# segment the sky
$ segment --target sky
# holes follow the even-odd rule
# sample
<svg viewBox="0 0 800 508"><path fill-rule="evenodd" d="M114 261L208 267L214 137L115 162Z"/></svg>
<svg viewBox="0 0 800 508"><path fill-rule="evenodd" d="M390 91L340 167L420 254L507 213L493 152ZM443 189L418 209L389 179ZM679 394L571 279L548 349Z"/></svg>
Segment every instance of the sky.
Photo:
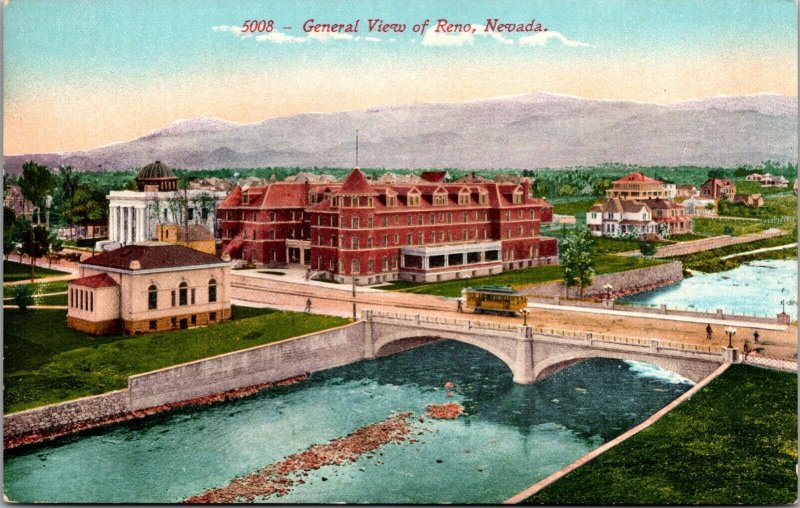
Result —
<svg viewBox="0 0 800 508"><path fill-rule="evenodd" d="M306 112L331 112L419 102L449 102L540 92L558 93L591 98L667 103L712 96L762 94L797 95L797 3L793 0L534 0L498 2L483 0L293 1L153 0L9 0L4 5L4 154L76 151L133 139L181 119L210 117L245 123ZM302 27L311 19L320 24L360 22L357 33L305 32ZM541 32L484 32L488 18L507 24L541 24ZM404 32L381 33L369 30L369 18L407 25ZM273 20L273 32L241 33L245 20ZM436 32L439 20L472 26L474 33ZM424 33L413 29L429 20Z"/></svg>

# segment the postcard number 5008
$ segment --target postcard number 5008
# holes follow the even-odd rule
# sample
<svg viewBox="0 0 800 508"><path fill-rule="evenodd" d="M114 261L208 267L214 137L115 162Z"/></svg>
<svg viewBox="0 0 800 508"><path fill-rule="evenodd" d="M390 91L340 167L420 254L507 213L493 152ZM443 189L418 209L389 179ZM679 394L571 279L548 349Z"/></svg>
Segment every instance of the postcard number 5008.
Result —
<svg viewBox="0 0 800 508"><path fill-rule="evenodd" d="M243 33L248 32L273 32L274 20L248 20L244 21L241 32L242 31Z"/></svg>

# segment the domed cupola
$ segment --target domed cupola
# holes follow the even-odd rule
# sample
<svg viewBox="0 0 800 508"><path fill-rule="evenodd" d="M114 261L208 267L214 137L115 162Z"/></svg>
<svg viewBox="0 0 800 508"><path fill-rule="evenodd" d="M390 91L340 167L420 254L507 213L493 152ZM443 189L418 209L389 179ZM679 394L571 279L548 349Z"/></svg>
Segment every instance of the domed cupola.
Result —
<svg viewBox="0 0 800 508"><path fill-rule="evenodd" d="M159 191L172 191L177 190L177 178L169 167L160 161L156 161L143 167L139 172L136 178L139 191L144 191L146 186L157 186Z"/></svg>

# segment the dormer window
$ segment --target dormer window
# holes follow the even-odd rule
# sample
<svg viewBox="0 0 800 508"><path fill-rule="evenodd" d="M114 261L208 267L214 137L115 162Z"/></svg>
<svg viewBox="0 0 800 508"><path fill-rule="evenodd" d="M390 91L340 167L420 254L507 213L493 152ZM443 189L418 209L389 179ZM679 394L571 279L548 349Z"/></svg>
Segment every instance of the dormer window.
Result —
<svg viewBox="0 0 800 508"><path fill-rule="evenodd" d="M513 204L519 204L523 203L523 192L520 190L515 190L513 194L512 195L512 200Z"/></svg>
<svg viewBox="0 0 800 508"><path fill-rule="evenodd" d="M387 196L387 206L391 207L395 207L397 204L397 200L396 196Z"/></svg>
<svg viewBox="0 0 800 508"><path fill-rule="evenodd" d="M458 204L461 205L468 205L470 202L470 192L467 188L463 188L459 191L458 198Z"/></svg>
<svg viewBox="0 0 800 508"><path fill-rule="evenodd" d="M488 192L482 189L479 193L479 204L487 204L488 202Z"/></svg>
<svg viewBox="0 0 800 508"><path fill-rule="evenodd" d="M249 204L249 192L245 191L242 195L242 204L246 205Z"/></svg>

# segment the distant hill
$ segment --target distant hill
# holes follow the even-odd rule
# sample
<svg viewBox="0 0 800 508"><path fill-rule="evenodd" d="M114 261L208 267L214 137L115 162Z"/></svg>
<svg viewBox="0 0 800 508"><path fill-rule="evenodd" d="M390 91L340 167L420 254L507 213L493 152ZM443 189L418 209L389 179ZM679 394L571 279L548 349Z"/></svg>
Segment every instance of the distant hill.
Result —
<svg viewBox="0 0 800 508"><path fill-rule="evenodd" d="M589 99L551 94L536 94L452 103L421 103L333 113L310 113L266 120L251 125L206 118L182 120L134 140L77 152L5 156L5 170L15 174L25 160L32 159L49 165L68 164L82 170L135 168L160 159L173 167L187 169L234 167L292 166L349 167L353 166L355 129L360 130L359 163L366 167L405 168L555 168L611 162L644 165L689 165L730 167L742 164L758 164L766 160L797 162L797 98L772 95L709 98L667 105Z"/></svg>

